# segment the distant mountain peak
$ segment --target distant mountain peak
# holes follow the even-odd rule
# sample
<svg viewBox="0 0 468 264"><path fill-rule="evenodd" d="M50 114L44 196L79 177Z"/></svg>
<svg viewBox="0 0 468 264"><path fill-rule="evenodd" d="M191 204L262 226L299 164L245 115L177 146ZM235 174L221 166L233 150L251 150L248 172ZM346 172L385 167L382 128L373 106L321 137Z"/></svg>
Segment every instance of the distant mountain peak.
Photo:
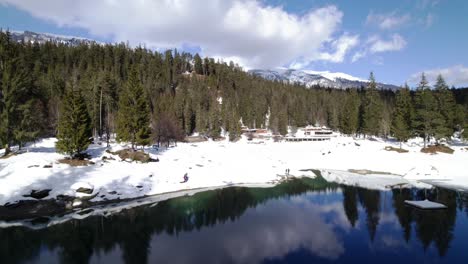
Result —
<svg viewBox="0 0 468 264"><path fill-rule="evenodd" d="M305 86L309 88L317 86L340 89L367 87L369 81L356 77L350 75L345 73L324 71L303 70L299 70L283 68L279 68L277 69L269 69L265 70L259 69L249 70L248 72L256 76L258 76L268 80L285 82L290 83L297 83ZM380 89L396 90L400 87L389 84L377 83L377 87Z"/></svg>
<svg viewBox="0 0 468 264"><path fill-rule="evenodd" d="M60 35L48 33L39 33L25 30L27 31L10 31L12 39L18 42L22 42L37 43L42 44L46 42L54 42L72 45L87 44L95 43L98 44L103 44L91 39L81 37L73 36Z"/></svg>

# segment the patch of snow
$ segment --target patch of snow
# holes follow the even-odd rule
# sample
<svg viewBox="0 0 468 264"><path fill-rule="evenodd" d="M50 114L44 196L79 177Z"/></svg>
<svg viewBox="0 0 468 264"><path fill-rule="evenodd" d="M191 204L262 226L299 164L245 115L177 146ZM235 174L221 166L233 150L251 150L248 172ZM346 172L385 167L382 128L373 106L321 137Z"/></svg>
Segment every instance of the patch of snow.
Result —
<svg viewBox="0 0 468 264"><path fill-rule="evenodd" d="M320 75L330 80L335 81L338 79L344 79L352 81L368 82L368 80L363 79L349 75L349 74L338 72L322 71L304 70L302 71L309 74Z"/></svg>

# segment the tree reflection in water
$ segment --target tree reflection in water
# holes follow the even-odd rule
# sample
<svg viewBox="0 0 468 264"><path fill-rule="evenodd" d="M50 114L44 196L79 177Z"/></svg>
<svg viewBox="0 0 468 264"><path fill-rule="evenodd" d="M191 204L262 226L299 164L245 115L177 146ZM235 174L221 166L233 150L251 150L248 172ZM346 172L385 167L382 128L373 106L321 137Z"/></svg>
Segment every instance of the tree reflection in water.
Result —
<svg viewBox="0 0 468 264"><path fill-rule="evenodd" d="M308 260L348 260L352 257L350 247L366 255L366 247L357 246L361 241L353 238L355 232L360 233L360 227L365 227L370 244L390 232L398 234L409 245L416 237L423 249L412 249L411 254L424 254L433 244L441 258L447 255L456 234L457 211L468 211L468 196L444 189L435 189L429 192L413 189L397 189L390 192L383 192L329 183L320 177L316 179L299 179L290 181L271 188L245 188L235 187L199 193L189 197L181 197L161 202L154 206L143 206L126 210L108 217L94 216L81 220L73 220L41 230L32 230L22 227L16 227L0 229L0 256L3 263L37 262L45 258L46 253L63 263L116 262L130 263L167 262L177 263L210 262L250 263L281 259L302 250L308 252ZM421 199L425 196L448 206L448 210L434 211L421 211L403 205L406 199ZM395 223L402 228L391 229L384 224L384 217L389 214L394 216ZM461 222L468 223L467 214L461 214ZM336 219L347 219L349 223L341 222ZM387 198L391 207L385 209ZM348 239L356 245L348 245ZM386 252L380 252L382 258Z"/></svg>

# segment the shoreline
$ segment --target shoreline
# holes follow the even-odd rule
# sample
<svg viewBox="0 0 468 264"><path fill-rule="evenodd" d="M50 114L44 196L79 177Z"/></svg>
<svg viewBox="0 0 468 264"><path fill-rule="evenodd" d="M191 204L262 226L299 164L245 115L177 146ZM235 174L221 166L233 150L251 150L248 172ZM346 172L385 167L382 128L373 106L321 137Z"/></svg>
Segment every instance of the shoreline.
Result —
<svg viewBox="0 0 468 264"><path fill-rule="evenodd" d="M402 181L401 176L389 174L366 174L363 179L361 174L347 171L343 171L320 169L322 170L315 170L313 177L307 176L288 176L274 182L256 183L243 183L188 189L184 189L168 192L122 199L119 198L111 200L86 201L75 207L67 207L64 202L54 198L42 200L21 200L16 205L0 206L0 228L16 226L23 226L32 229L42 229L74 219L83 219L92 216L108 216L130 208L146 205L155 205L159 202L185 196L191 196L198 193L208 191L234 187L257 188L271 188L287 181L304 178L310 178L314 179L318 177L332 183L382 191L389 191L395 188L416 188L420 189L429 188L436 186L428 183L418 183L410 181ZM459 189L446 186L438 186L436 187L459 191ZM359 176L363 181L359 182L351 182ZM348 175L345 179L349 182L343 181L343 175Z"/></svg>
<svg viewBox="0 0 468 264"><path fill-rule="evenodd" d="M87 199L91 204L101 204L111 201L120 201L187 191L211 188L223 188L231 186L271 186L281 182L287 169L293 177L315 177L313 170L319 170L326 180L342 184L359 186L370 189L386 190L393 186L405 185L420 188L428 188L433 185L456 190L468 190L468 172L462 168L468 157L468 151L465 144L454 144L455 154L426 154L420 152L420 142L414 140L404 144L404 148L409 150L408 154L385 150L388 145L392 146L400 143L380 140L358 139L342 136L330 141L322 142L284 142L278 143L266 141L252 143L244 138L235 143L224 141L210 141L198 143L179 143L177 147L159 149L144 149L153 158L158 158L160 162L144 163L128 162L108 152L106 147L99 145L91 145L88 151L93 165L75 167L57 162L65 156L54 152L55 138L48 138L29 146L24 153L4 159L0 159L0 206L11 205L23 201L38 201L29 195L35 190L39 193L44 190L44 195L38 200L48 200L60 197L73 205L73 200L79 198L72 208ZM116 151L128 146L112 143L110 151ZM180 183L185 172L189 177L188 183ZM79 187L87 189L88 193L78 192Z"/></svg>

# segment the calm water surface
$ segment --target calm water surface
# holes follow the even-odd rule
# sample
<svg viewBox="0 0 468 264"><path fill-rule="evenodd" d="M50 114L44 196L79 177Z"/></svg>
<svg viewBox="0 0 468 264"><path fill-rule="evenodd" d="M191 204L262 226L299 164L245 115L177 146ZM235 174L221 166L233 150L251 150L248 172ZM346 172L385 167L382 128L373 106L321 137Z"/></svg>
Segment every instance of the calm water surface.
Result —
<svg viewBox="0 0 468 264"><path fill-rule="evenodd" d="M73 220L41 230L32 230L24 227L0 228L0 263L7 263L313 263L409 263L468 263L468 195L442 189L436 189L429 191L406 189L383 192L328 183L321 179L299 179L270 188L230 188L199 193L191 197L182 197L161 202L156 205L133 208L108 217L94 216L81 220ZM423 199L427 197L450 206L446 211L422 211L408 207L403 204L404 199Z"/></svg>

